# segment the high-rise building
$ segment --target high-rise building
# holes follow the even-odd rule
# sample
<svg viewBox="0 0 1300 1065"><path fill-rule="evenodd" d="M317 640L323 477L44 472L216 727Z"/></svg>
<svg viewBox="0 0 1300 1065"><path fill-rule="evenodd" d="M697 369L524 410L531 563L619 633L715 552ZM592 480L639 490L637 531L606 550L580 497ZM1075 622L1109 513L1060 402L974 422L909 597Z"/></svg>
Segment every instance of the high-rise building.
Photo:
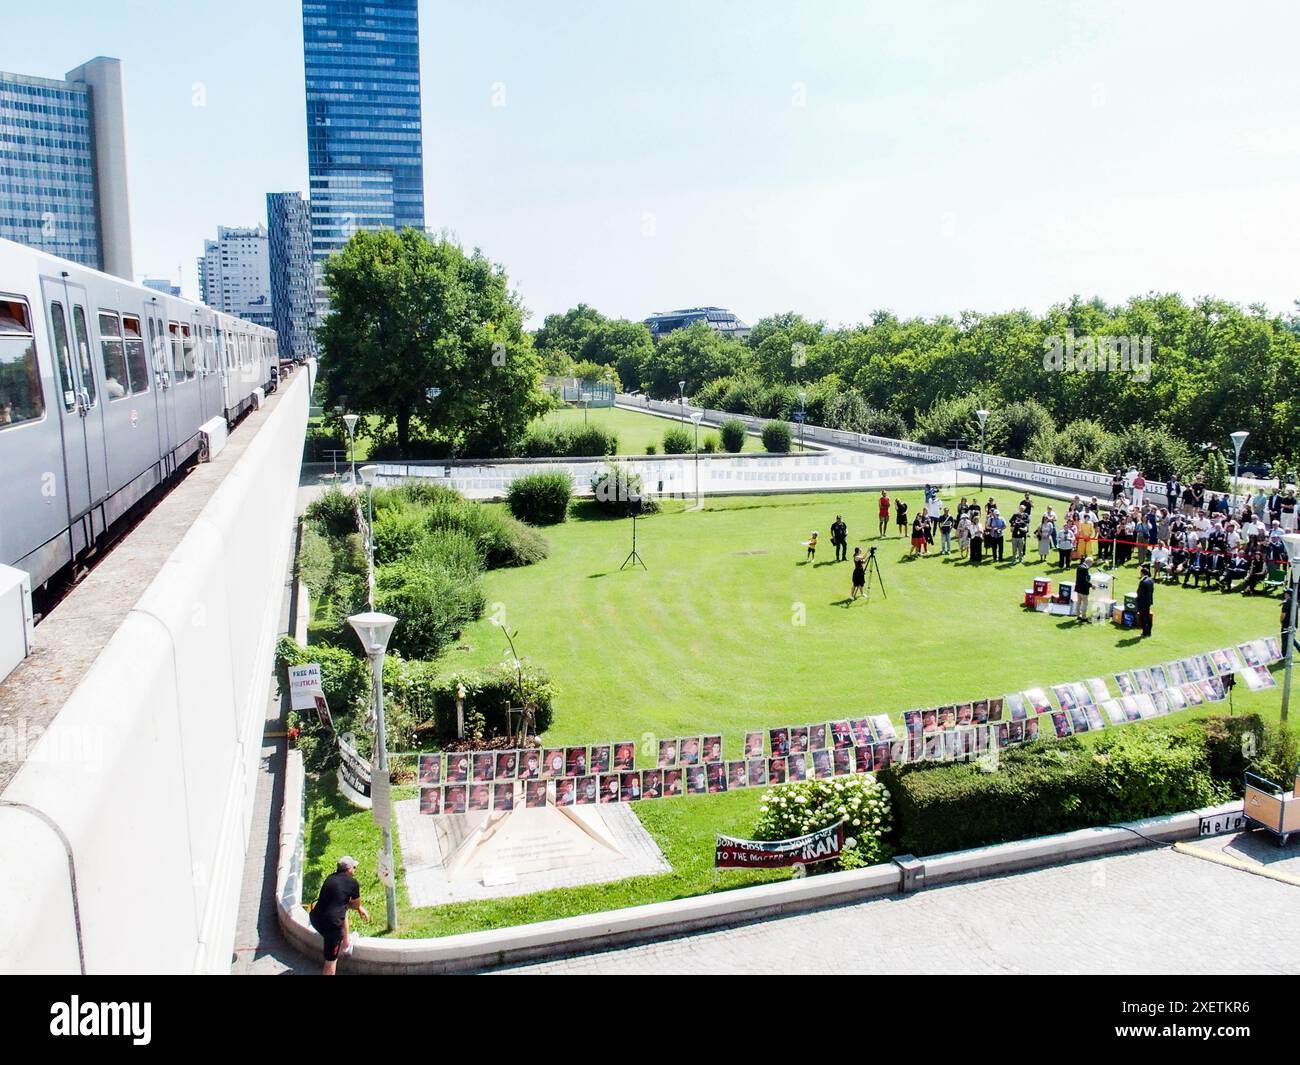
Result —
<svg viewBox="0 0 1300 1065"><path fill-rule="evenodd" d="M133 280L121 67L118 59L98 57L69 72L64 81L0 72L0 236Z"/></svg>
<svg viewBox="0 0 1300 1065"><path fill-rule="evenodd" d="M176 297L181 297L181 290L180 286L175 284L168 278L160 278L146 277L141 282L142 286L164 294Z"/></svg>
<svg viewBox="0 0 1300 1065"><path fill-rule="evenodd" d="M266 227L260 225L252 227L218 227L217 241L205 241L204 255L198 261L200 293L204 303L214 308L266 327L273 327L271 299L268 235Z"/></svg>
<svg viewBox="0 0 1300 1065"><path fill-rule="evenodd" d="M317 267L360 229L424 227L424 215L418 17L418 0L302 0L312 248Z"/></svg>
<svg viewBox="0 0 1300 1065"><path fill-rule="evenodd" d="M315 353L314 332L317 322L309 204L298 192L267 193L267 204L272 310L281 358L301 361Z"/></svg>

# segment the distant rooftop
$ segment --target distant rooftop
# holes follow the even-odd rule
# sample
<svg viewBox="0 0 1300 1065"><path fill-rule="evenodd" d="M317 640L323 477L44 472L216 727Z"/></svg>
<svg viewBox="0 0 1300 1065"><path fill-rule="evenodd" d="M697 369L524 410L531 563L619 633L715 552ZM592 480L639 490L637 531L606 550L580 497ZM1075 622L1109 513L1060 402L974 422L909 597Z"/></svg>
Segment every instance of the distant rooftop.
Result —
<svg viewBox="0 0 1300 1065"><path fill-rule="evenodd" d="M711 328L721 333L742 338L749 335L751 328L732 312L724 308L713 306L678 309L666 312L656 312L644 320L652 335L657 337L688 326L700 321L704 322Z"/></svg>

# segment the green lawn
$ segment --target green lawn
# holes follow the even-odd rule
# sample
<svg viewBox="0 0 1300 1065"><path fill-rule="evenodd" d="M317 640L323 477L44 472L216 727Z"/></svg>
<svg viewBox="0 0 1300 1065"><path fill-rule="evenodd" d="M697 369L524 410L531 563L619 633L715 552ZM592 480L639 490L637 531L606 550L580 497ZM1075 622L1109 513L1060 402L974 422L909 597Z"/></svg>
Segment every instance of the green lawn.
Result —
<svg viewBox="0 0 1300 1065"><path fill-rule="evenodd" d="M655 443L658 454L663 454L663 437L666 429L684 424L678 421L621 408L594 408L585 412L590 422L618 434L618 451L619 455L645 455L648 444ZM544 422L562 424L583 423L584 411L579 408L568 408L550 412L543 417ZM747 435L743 452L760 452L764 451L760 437L753 435ZM718 436L718 430L702 424L700 428L701 446L708 435ZM684 426L693 433L693 426L688 419Z"/></svg>
<svg viewBox="0 0 1300 1065"><path fill-rule="evenodd" d="M1023 611L1022 589L1050 567L964 563L957 555L906 560L907 542L893 536L876 540L876 493L716 498L697 514L674 508L638 523L638 547L649 569L618 569L629 549L630 522L590 518L589 504L576 504L568 523L546 529L552 556L538 565L486 574L489 613L503 611L519 651L550 669L559 691L549 743L635 740L649 751L655 736L723 734L725 757L739 757L744 730L885 712L900 720L901 711L1085 678L1110 674L1278 631L1278 599L1160 586L1156 592L1154 636L1146 641L1108 625L1078 626L1073 620ZM667 874L515 898L411 911L402 897L402 936L439 935L661 901L789 874L714 873L711 863L714 832L747 835L754 825L761 789L639 804L636 811L674 868ZM311 898L334 857L346 850L370 858L378 845L379 833L368 816L338 802L328 784L313 789L309 801L307 896ZM875 587L868 602L847 603L851 565L834 563L828 527L838 512L845 516L852 544L877 545L887 598ZM470 627L445 661L447 669L499 661L505 645L499 630L485 620ZM1242 685L1234 709L1278 718L1279 690L1252 694ZM814 527L822 534L816 564L805 564L802 543ZM382 926L382 894L362 873L368 904ZM1226 702L1172 715L1170 719L1228 711ZM1137 585L1132 564L1119 577L1120 594ZM915 510L921 493L903 493Z"/></svg>

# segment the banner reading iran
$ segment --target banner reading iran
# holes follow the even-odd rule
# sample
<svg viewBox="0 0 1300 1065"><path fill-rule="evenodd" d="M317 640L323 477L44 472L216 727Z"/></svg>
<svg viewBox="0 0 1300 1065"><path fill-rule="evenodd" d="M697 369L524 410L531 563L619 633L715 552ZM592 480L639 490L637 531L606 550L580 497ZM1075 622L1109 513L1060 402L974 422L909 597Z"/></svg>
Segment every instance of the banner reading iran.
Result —
<svg viewBox="0 0 1300 1065"><path fill-rule="evenodd" d="M779 841L763 842L718 835L715 853L715 868L771 868L795 866L828 860L835 857L841 852L844 842L844 829L842 820L830 826L800 837Z"/></svg>

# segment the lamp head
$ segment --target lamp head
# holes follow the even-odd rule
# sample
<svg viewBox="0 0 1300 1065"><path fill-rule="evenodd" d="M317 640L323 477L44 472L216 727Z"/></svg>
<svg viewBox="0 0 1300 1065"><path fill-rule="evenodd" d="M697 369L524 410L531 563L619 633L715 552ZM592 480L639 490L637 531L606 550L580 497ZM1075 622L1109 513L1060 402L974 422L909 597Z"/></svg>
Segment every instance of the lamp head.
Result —
<svg viewBox="0 0 1300 1065"><path fill-rule="evenodd" d="M690 416L690 420L698 427L701 422L703 415L703 411L695 411Z"/></svg>
<svg viewBox="0 0 1300 1065"><path fill-rule="evenodd" d="M359 420L359 415L351 413L342 416L350 436L354 433L357 424Z"/></svg>
<svg viewBox="0 0 1300 1065"><path fill-rule="evenodd" d="M684 393L685 381L683 380L678 382L679 388L679 393Z"/></svg>
<svg viewBox="0 0 1300 1065"><path fill-rule="evenodd" d="M390 615L376 612L365 612L350 616L347 620L357 634L367 656L373 658L383 655L398 619Z"/></svg>
<svg viewBox="0 0 1300 1065"><path fill-rule="evenodd" d="M360 468L359 472L363 482L368 487L373 486L376 480L379 469L377 465L367 465Z"/></svg>
<svg viewBox="0 0 1300 1065"><path fill-rule="evenodd" d="M984 428L990 413L987 409L979 409L975 412L982 429Z"/></svg>
<svg viewBox="0 0 1300 1065"><path fill-rule="evenodd" d="M1229 435L1234 445L1236 452L1239 453L1246 440L1250 434L1248 431L1237 431Z"/></svg>

